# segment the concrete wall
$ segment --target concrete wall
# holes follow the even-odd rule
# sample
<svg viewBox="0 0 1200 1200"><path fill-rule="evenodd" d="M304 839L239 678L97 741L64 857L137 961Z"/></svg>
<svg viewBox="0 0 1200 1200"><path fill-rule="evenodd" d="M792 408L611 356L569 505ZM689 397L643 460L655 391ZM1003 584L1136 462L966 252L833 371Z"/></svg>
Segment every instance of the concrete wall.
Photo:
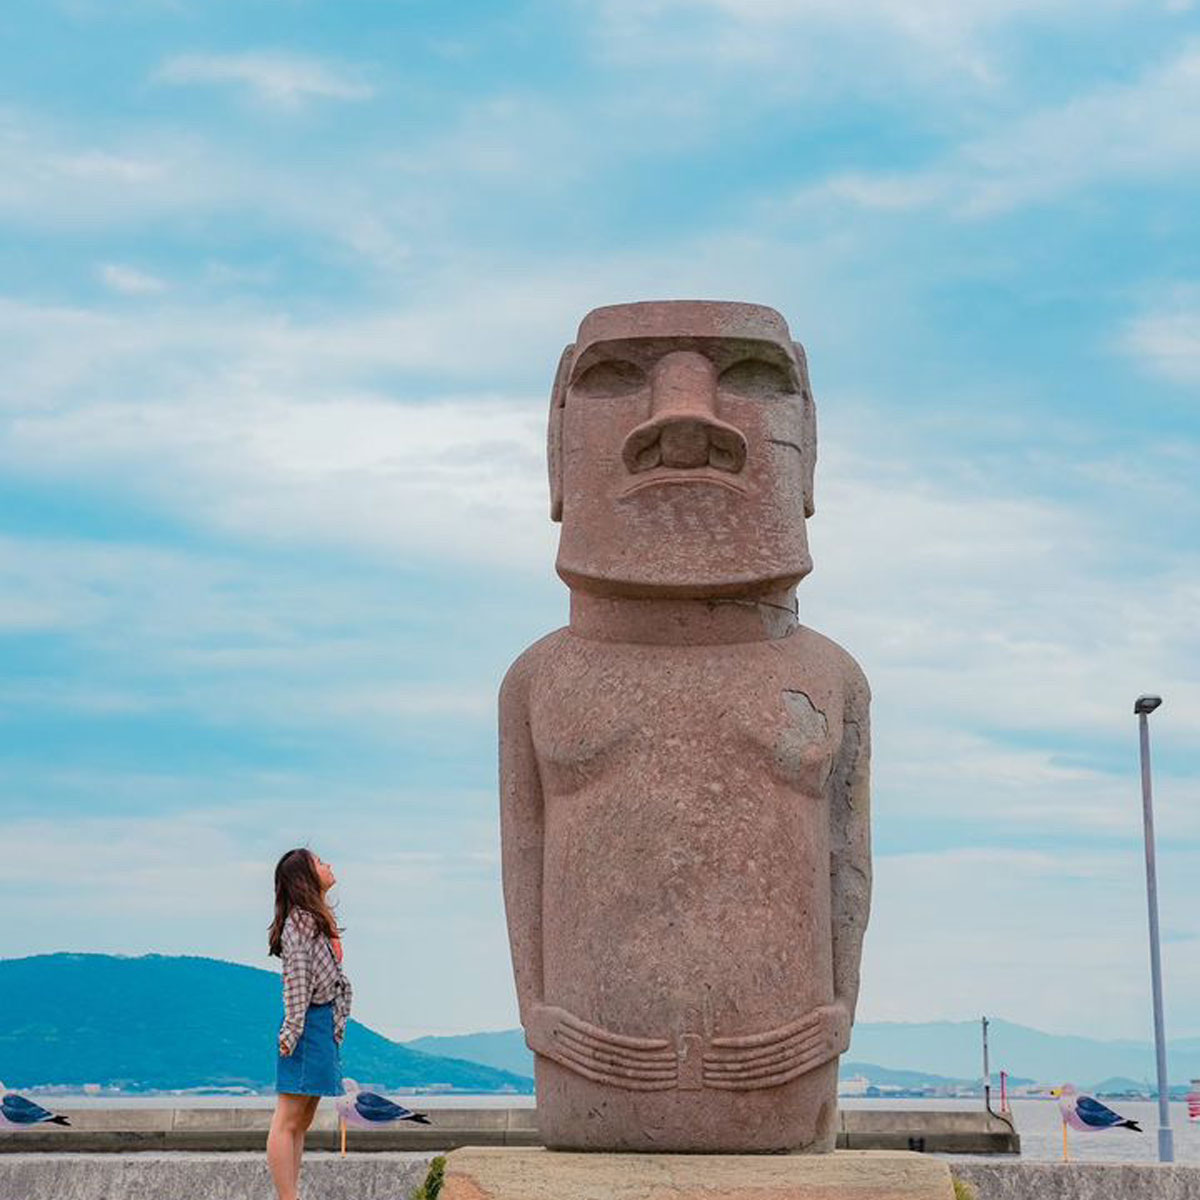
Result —
<svg viewBox="0 0 1200 1200"><path fill-rule="evenodd" d="M73 1124L68 1128L49 1126L7 1135L0 1133L0 1158L6 1152L246 1151L263 1149L271 1115L270 1109L110 1109L63 1110ZM1020 1140L1007 1123L980 1111L842 1110L837 1144L840 1149L915 1150L933 1153L1018 1153ZM367 1131L349 1130L348 1143L355 1151L436 1151L468 1146L535 1146L540 1144L535 1108L455 1109L429 1107L430 1127L405 1123L393 1128ZM336 1116L332 1105L322 1106L305 1143L309 1149L334 1149L337 1145Z"/></svg>
<svg viewBox="0 0 1200 1200"><path fill-rule="evenodd" d="M48 1126L7 1134L0 1131L0 1161L7 1152L90 1153L264 1151L272 1109L98 1109L60 1110L72 1123L70 1127ZM352 1151L441 1151L463 1145L504 1146L531 1146L539 1144L535 1109L433 1109L426 1110L433 1124L429 1126L405 1123L393 1128L348 1131L347 1144ZM306 1138L307 1150L334 1150L340 1146L336 1112L331 1105L321 1107Z"/></svg>
<svg viewBox="0 0 1200 1200"><path fill-rule="evenodd" d="M1008 1121L981 1110L951 1110L943 1111L854 1109L839 1111L841 1126L837 1143L838 1149L911 1150L929 1153L974 1154L1018 1154L1020 1149L1019 1135Z"/></svg>
<svg viewBox="0 0 1200 1200"><path fill-rule="evenodd" d="M257 1153L112 1155L13 1153L0 1157L0 1200L274 1200L263 1154ZM949 1159L953 1176L974 1186L978 1200L1200 1200L1200 1166L1181 1166L1022 1163L1018 1161L969 1161ZM327 1200L406 1200L424 1178L432 1155L385 1152L366 1155L352 1154L345 1159L330 1153L306 1154L301 1193Z"/></svg>
<svg viewBox="0 0 1200 1200"><path fill-rule="evenodd" d="M0 1200L274 1200L275 1195L263 1154L130 1155L12 1154L0 1159ZM301 1176L301 1194L328 1200L408 1200L412 1190L425 1180L430 1155L386 1153L342 1158L330 1154L306 1155Z"/></svg>

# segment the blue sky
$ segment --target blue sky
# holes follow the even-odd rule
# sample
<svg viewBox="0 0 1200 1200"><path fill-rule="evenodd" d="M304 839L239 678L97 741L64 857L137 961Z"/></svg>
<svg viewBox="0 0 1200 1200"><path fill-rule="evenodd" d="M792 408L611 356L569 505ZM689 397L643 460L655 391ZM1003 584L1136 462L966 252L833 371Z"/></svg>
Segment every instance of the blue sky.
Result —
<svg viewBox="0 0 1200 1200"><path fill-rule="evenodd" d="M853 650L874 684L876 893L859 1016L877 1021L994 1016L1091 1036L1149 1036L1134 696L1153 689L1167 698L1154 723L1169 1033L1200 1036L1200 757L1200 418L1200 137L1200 21L1188 0L609 0L447 4L237 0L12 0L0 22L0 803L3 813L0 956L64 949L208 954L263 965L271 866L282 849L307 841L335 864L359 1016L394 1036L507 1026L516 1021L498 886L493 698L507 662L566 617L544 484L543 418L556 357L589 307L627 299L700 296L774 304L808 350L821 427L813 575L801 586L801 617Z"/></svg>

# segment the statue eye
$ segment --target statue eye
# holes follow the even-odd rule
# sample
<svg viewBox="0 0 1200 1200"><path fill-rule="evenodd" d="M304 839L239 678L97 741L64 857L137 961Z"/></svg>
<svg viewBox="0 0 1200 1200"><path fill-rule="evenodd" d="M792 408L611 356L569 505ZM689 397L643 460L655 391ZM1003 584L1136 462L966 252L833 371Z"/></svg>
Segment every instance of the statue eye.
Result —
<svg viewBox="0 0 1200 1200"><path fill-rule="evenodd" d="M792 383L783 369L761 359L747 358L737 362L721 373L718 385L721 390L752 398L768 398L793 392Z"/></svg>
<svg viewBox="0 0 1200 1200"><path fill-rule="evenodd" d="M572 385L572 390L580 394L599 398L623 396L640 390L647 382L645 372L634 363L622 360L607 360L595 364L582 373Z"/></svg>

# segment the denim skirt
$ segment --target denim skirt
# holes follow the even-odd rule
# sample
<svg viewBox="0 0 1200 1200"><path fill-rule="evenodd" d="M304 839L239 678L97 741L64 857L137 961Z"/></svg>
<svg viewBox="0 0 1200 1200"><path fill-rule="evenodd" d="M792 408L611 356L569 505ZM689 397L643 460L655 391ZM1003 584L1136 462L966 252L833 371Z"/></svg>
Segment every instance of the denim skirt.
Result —
<svg viewBox="0 0 1200 1200"><path fill-rule="evenodd" d="M302 1033L289 1056L277 1055L276 1093L325 1096L343 1095L339 1046L334 1038L333 1003L308 1006Z"/></svg>

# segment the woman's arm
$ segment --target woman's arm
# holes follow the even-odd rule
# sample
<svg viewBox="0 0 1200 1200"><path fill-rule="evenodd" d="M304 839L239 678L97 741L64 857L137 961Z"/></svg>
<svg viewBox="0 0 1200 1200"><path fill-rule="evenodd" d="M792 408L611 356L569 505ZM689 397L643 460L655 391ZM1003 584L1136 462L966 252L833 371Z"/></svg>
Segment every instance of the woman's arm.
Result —
<svg viewBox="0 0 1200 1200"><path fill-rule="evenodd" d="M289 920L285 925L282 935L282 978L285 1015L279 1038L281 1055L289 1056L302 1033L311 992L311 962L312 940L298 926L297 922Z"/></svg>
<svg viewBox="0 0 1200 1200"><path fill-rule="evenodd" d="M334 1022L334 1036L336 1043L340 1046L344 1039L352 1002L352 989L349 979L341 973L339 989L335 997L333 1014Z"/></svg>

